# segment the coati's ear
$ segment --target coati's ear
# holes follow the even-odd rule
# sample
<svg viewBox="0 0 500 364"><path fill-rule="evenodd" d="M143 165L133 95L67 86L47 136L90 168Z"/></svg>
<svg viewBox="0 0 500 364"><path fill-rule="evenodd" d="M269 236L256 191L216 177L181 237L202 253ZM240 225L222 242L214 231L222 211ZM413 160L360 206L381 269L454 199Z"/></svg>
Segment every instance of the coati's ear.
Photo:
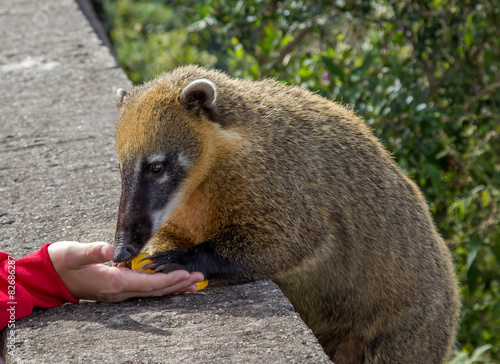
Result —
<svg viewBox="0 0 500 364"><path fill-rule="evenodd" d="M127 94L127 91L121 88L120 87L117 91L117 105L120 109L123 104L125 98Z"/></svg>
<svg viewBox="0 0 500 364"><path fill-rule="evenodd" d="M192 82L184 88L181 92L179 96L179 101L186 109L190 110L196 107L200 107L211 113L214 109L216 105L216 100L217 94L216 87L214 83L207 79L199 79Z"/></svg>

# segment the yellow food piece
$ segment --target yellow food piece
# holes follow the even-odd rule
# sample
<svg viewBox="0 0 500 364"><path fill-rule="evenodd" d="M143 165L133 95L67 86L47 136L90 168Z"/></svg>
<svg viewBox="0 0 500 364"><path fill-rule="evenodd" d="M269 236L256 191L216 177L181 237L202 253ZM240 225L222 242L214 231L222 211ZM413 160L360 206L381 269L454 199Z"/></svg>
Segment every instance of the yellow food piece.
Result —
<svg viewBox="0 0 500 364"><path fill-rule="evenodd" d="M203 281L196 283L197 287L198 287L198 291L203 289L203 288L207 287L208 283L208 280L203 280Z"/></svg>
<svg viewBox="0 0 500 364"><path fill-rule="evenodd" d="M152 262L150 259L139 262L142 259L149 256L149 254L145 252L141 252L135 257L131 260L131 269L136 270L138 270L144 265ZM146 273L153 273L153 270L149 269L145 270Z"/></svg>
<svg viewBox="0 0 500 364"><path fill-rule="evenodd" d="M149 256L149 254L145 252L141 252L135 257L131 260L130 261L129 260L131 269L135 270L139 270L142 266L151 262L153 261L149 260L149 259L139 262L140 260ZM208 283L208 280L206 280L196 283L196 284L198 288L198 291L203 289L207 287ZM153 270L149 269L145 270L146 273L153 273Z"/></svg>

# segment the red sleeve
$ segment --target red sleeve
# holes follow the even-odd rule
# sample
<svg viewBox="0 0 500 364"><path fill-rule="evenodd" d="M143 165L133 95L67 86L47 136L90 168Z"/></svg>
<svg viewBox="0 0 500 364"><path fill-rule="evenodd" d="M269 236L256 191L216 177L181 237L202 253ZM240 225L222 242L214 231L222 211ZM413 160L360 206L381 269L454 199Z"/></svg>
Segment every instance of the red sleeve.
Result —
<svg viewBox="0 0 500 364"><path fill-rule="evenodd" d="M47 249L50 244L46 244L38 251L19 259L15 260L6 253L0 252L0 329L6 327L13 328L16 320L30 315L35 307L51 308L66 302L78 303L78 299L72 296L55 270L50 259Z"/></svg>

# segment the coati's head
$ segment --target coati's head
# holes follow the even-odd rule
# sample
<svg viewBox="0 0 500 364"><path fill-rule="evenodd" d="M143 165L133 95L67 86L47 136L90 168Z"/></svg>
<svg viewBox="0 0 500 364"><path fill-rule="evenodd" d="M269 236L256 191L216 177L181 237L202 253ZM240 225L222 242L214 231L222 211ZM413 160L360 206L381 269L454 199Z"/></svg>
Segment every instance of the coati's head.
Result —
<svg viewBox="0 0 500 364"><path fill-rule="evenodd" d="M207 79L198 79L184 86L175 84L162 78L126 93L123 89L118 90L118 103L120 118L117 129L117 151L120 160L122 187L115 240L115 249L114 262L122 262L138 254L145 244L165 221L179 204L186 193L200 183L209 169L214 152L214 144L209 141L216 137L220 126L213 121L216 114L217 93L215 84Z"/></svg>

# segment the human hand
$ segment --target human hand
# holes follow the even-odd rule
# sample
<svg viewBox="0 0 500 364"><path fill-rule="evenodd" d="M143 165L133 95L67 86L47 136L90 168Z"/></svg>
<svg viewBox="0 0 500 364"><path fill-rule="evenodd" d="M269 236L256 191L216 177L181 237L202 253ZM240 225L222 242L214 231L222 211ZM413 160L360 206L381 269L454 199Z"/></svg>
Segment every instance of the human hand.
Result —
<svg viewBox="0 0 500 364"><path fill-rule="evenodd" d="M48 248L49 255L56 271L73 296L80 299L89 299L107 302L119 302L132 297L160 296L173 293L196 292L197 288L195 283L204 280L202 273L198 272L190 273L184 270L179 270L168 273L147 274L120 267L110 267L100 263L110 261L113 257L113 248L110 244L103 242L84 243L65 241L51 244Z"/></svg>

